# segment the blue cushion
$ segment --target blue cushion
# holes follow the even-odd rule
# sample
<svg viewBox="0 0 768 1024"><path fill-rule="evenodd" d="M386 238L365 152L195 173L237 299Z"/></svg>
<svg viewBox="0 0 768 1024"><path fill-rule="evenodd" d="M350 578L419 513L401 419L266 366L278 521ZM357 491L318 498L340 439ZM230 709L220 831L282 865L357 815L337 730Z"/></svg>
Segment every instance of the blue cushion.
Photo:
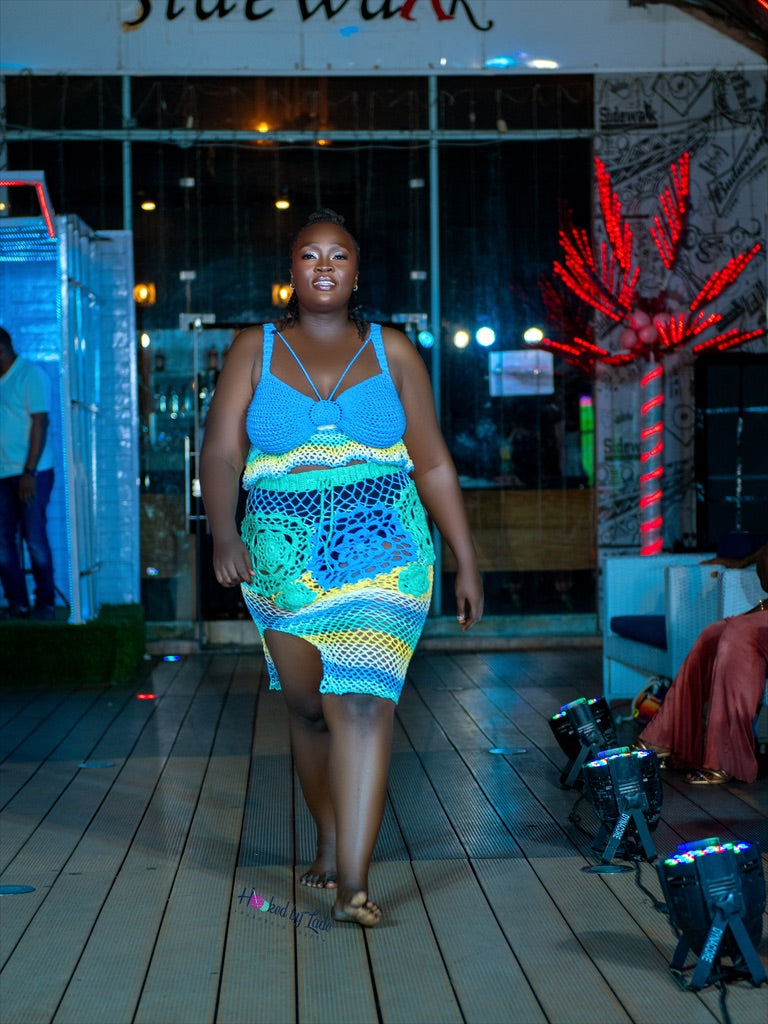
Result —
<svg viewBox="0 0 768 1024"><path fill-rule="evenodd" d="M663 615L626 615L613 617L610 621L610 627L611 631L623 637L665 650L667 649L665 618Z"/></svg>

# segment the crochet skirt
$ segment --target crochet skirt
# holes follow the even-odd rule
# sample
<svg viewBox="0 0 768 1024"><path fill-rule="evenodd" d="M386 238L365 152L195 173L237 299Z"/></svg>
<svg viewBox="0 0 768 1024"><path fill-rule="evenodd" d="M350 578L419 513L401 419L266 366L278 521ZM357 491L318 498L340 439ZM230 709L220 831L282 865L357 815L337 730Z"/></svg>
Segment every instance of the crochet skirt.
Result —
<svg viewBox="0 0 768 1024"><path fill-rule="evenodd" d="M335 469L301 472L258 482L249 492L241 533L254 562L254 582L242 585L246 605L261 634L272 689L280 689L279 679L264 636L267 629L301 637L319 650L323 668L320 693L363 693L397 701L403 686L407 668L423 628L431 598L435 557L425 512L408 472L383 465L356 464Z"/></svg>

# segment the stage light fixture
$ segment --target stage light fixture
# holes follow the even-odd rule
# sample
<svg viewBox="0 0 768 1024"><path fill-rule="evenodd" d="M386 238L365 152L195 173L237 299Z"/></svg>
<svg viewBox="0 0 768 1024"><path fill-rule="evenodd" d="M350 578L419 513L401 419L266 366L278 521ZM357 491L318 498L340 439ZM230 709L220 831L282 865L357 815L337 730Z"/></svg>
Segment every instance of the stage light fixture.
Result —
<svg viewBox="0 0 768 1024"><path fill-rule="evenodd" d="M681 977L688 952L692 951L699 958L687 987L694 990L723 979L734 981L748 976L754 986L768 982L768 978L756 951L762 935L762 920L766 905L766 890L758 845L748 842L722 843L714 837L678 846L676 854L659 861L657 869L670 916L670 922L679 939L670 967L675 976ZM731 966L725 969L719 960L723 954L731 959Z"/></svg>
<svg viewBox="0 0 768 1024"><path fill-rule="evenodd" d="M603 697L589 699L580 698L562 706L559 712L550 718L550 727L561 748L568 758L568 763L559 777L562 788L571 788L578 782L581 770L585 763L596 756L598 752L617 745L616 727L609 706Z"/></svg>
<svg viewBox="0 0 768 1024"><path fill-rule="evenodd" d="M592 873L606 873L632 869L611 864L615 855L625 859L639 860L639 845L646 859L653 860L657 857L650 835L660 821L663 793L657 755L649 750L630 751L627 746L602 751L599 756L584 766L584 776L588 795L602 825L592 847L598 851L602 850L601 863L582 869Z"/></svg>
<svg viewBox="0 0 768 1024"><path fill-rule="evenodd" d="M453 343L456 348L461 349L465 349L469 345L470 337L468 332L464 330L457 330L453 337Z"/></svg>

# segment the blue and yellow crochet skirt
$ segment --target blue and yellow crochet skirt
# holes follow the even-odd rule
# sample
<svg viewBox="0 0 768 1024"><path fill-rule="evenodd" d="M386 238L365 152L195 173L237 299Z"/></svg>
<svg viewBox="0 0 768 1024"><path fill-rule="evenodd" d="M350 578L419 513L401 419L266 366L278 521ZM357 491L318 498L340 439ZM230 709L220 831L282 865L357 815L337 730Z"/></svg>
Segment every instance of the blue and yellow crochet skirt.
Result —
<svg viewBox="0 0 768 1024"><path fill-rule="evenodd" d="M335 469L301 472L258 482L249 492L241 536L251 552L255 573L253 582L242 586L245 601L262 637L270 629L299 636L318 648L324 669L320 693L364 693L397 701L403 686L407 668L424 624L431 598L434 556L426 515L409 473L385 465L356 464ZM265 641L264 648L272 689L281 689L277 673Z"/></svg>

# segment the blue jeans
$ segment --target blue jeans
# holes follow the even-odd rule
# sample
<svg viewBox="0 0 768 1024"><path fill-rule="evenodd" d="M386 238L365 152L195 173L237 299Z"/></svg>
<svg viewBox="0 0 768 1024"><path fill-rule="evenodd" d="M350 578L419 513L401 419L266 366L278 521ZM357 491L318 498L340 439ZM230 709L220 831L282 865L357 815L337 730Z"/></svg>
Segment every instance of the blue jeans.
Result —
<svg viewBox="0 0 768 1024"><path fill-rule="evenodd" d="M53 608L55 604L55 593L52 555L47 533L47 509L54 481L54 469L39 472L36 478L35 497L31 503L22 503L19 498L20 476L0 477L0 578L8 604L13 609L29 609L29 599L18 539L19 531L28 549L35 586L35 605L39 608Z"/></svg>

